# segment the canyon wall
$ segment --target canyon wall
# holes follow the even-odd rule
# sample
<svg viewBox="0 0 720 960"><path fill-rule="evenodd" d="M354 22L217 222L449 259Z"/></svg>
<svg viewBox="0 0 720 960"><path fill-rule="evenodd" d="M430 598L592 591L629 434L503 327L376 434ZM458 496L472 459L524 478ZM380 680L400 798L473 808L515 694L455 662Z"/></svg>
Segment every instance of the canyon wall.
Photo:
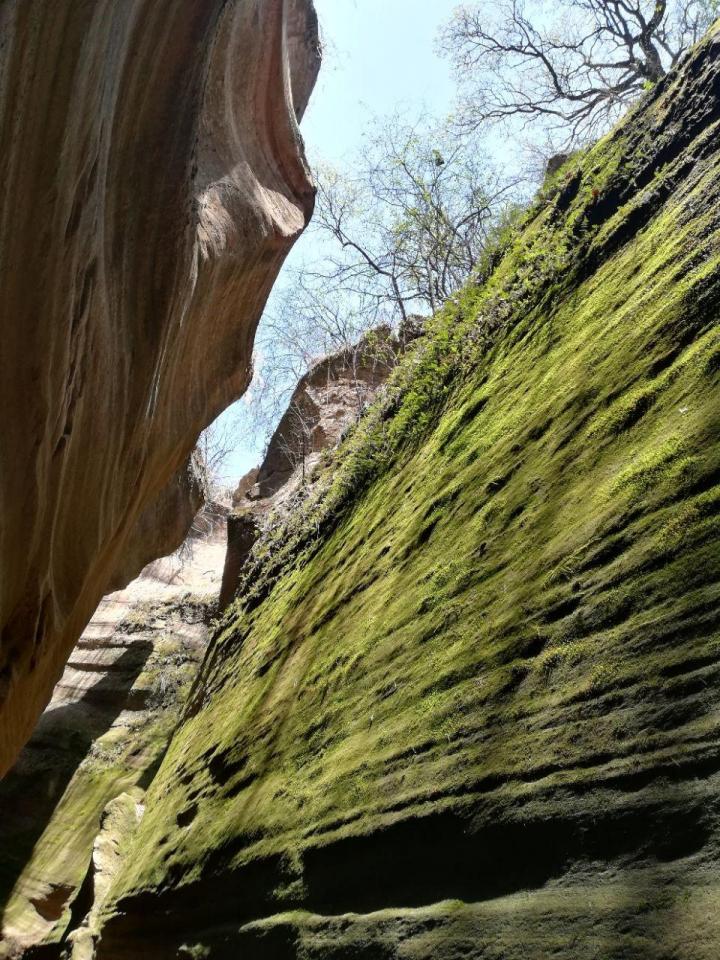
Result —
<svg viewBox="0 0 720 960"><path fill-rule="evenodd" d="M181 543L180 516L191 517L194 492L187 465L199 432L247 387L255 326L283 259L311 213L314 197L298 127L319 67L318 23L310 0L100 0L6 0L0 6L0 410L0 775L10 766L47 702L71 650L104 593L135 576L146 563Z"/></svg>
<svg viewBox="0 0 720 960"><path fill-rule="evenodd" d="M720 27L716 27L669 78L653 87L617 130L554 172L518 227L503 236L494 267L433 318L420 346L391 374L384 395L334 454L329 481L254 545L248 589L220 623L181 723L145 798L145 813L102 910L98 960L161 960L184 957L292 960L715 960L720 950L720 308Z"/></svg>
<svg viewBox="0 0 720 960"><path fill-rule="evenodd" d="M144 793L160 763L206 649L210 619L214 615L226 543L224 511L212 513L207 507L201 518L202 533L189 539L180 553L153 563L129 587L105 597L74 649L51 700L28 744L0 786L0 958L32 957L38 949L49 955L92 956L93 922L123 849L142 816Z"/></svg>
<svg viewBox="0 0 720 960"><path fill-rule="evenodd" d="M410 343L420 335L422 323L415 320L396 336L387 328L379 328L367 334L356 343L321 359L300 379L270 440L262 463L242 478L233 496L233 511L228 519L228 546L220 598L220 608L224 609L236 593L246 561L258 536L267 524L276 523L295 507L299 499L307 499L314 487L324 451L331 451L365 411Z"/></svg>

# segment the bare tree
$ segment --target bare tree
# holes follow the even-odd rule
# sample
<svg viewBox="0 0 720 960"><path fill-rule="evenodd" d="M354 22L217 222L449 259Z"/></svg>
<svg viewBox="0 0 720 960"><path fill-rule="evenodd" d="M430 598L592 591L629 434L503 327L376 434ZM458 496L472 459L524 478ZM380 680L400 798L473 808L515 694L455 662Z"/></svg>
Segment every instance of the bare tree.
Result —
<svg viewBox="0 0 720 960"><path fill-rule="evenodd" d="M198 439L196 450L204 477L207 501L222 501L228 498L227 479L225 472L228 460L237 445L237 426L233 416L225 414L205 429Z"/></svg>
<svg viewBox="0 0 720 960"><path fill-rule="evenodd" d="M284 429L278 437L278 446L287 462L289 471L293 473L299 468L302 488L306 485L306 464L308 456L313 452L313 432L318 420L310 409L305 409L298 402L292 402L289 407L284 420Z"/></svg>
<svg viewBox="0 0 720 960"><path fill-rule="evenodd" d="M341 293L326 291L309 280L303 266L285 271L283 284L274 294L257 334L255 353L255 376L239 413L239 420L243 432L257 441L267 444L288 405L292 393L301 377L322 357L351 347L362 337L368 321L357 305L344 302Z"/></svg>
<svg viewBox="0 0 720 960"><path fill-rule="evenodd" d="M222 514L222 505L230 504L231 492L227 485L228 477L225 472L228 460L237 445L237 434L236 419L226 413L204 430L198 439L192 458L192 471L199 477L203 487L204 504L194 518L184 541L174 554L178 567L175 572L175 577L192 561L197 541L207 537Z"/></svg>
<svg viewBox="0 0 720 960"><path fill-rule="evenodd" d="M459 6L441 36L441 48L453 61L464 96L460 108L460 122L473 129L493 121L537 121L554 135L556 148L570 148L604 132L642 91L660 80L676 64L684 51L701 37L718 13L718 0L566 0L562 3L538 0L487 0Z"/></svg>
<svg viewBox="0 0 720 960"><path fill-rule="evenodd" d="M517 183L508 181L488 160L475 136L459 140L446 126L407 122L397 115L375 123L374 133L368 137L361 154L343 171L319 164L316 212L305 243L306 258L285 273L281 288L275 292L257 335L256 375L242 415L245 431L269 439L299 378L321 357L343 351L366 363L374 348L383 363L391 342L387 336L367 337L372 330L411 331L415 317L434 312L466 282L478 265L501 211L513 200Z"/></svg>
<svg viewBox="0 0 720 960"><path fill-rule="evenodd" d="M355 299L363 316L372 319L371 325L406 321L412 312L434 312L468 280L481 256L498 213L515 186L495 169L475 139L459 140L445 129L406 124L397 116L390 118L371 139L355 171L351 175L326 168L321 171L314 228L335 243L335 249L317 269L308 272L308 278L326 289L340 289Z"/></svg>

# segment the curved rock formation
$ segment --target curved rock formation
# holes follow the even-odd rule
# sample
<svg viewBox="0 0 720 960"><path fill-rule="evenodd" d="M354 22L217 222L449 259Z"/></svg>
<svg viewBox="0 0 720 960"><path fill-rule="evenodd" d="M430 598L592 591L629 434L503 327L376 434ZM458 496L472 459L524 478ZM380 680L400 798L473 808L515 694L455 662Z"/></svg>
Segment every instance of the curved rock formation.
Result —
<svg viewBox="0 0 720 960"><path fill-rule="evenodd" d="M96 0L5 0L0 7L0 403L3 418L0 438L0 774L10 765L47 701L69 653L104 592L119 574L126 580L158 552L155 533L145 546L137 531L168 496L202 429L247 387L255 326L280 265L311 213L314 193L297 128L320 65L316 18L310 0Z"/></svg>
<svg viewBox="0 0 720 960"><path fill-rule="evenodd" d="M385 382L405 347L386 329L381 328L374 332L370 341L366 337L358 343L321 359L301 378L292 394L288 406L271 439L261 467L242 478L232 501L237 509L251 509L261 516L280 504L279 494L288 497L311 475L321 452L337 444L348 427L359 418L378 390Z"/></svg>
<svg viewBox="0 0 720 960"><path fill-rule="evenodd" d="M182 546L192 529L193 523L205 504L205 487L204 468L194 453L163 489L162 493L145 508L136 522L125 544L121 558L106 589L111 592L127 586L147 563L158 557L166 557Z"/></svg>

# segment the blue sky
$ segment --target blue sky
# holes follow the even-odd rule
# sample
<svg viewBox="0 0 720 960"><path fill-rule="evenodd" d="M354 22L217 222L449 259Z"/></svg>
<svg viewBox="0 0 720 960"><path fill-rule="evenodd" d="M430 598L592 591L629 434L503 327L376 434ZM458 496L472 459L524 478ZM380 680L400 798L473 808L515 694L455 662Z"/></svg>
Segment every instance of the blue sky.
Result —
<svg viewBox="0 0 720 960"><path fill-rule="evenodd" d="M303 125L303 131L311 156L318 151L329 161L341 160L344 153L356 146L371 116L391 112L400 104L416 109L425 105L431 112L443 114L450 111L454 90L448 64L436 55L435 46L438 29L449 17L456 4L455 0L315 0L327 49L323 69Z"/></svg>
<svg viewBox="0 0 720 960"><path fill-rule="evenodd" d="M339 162L357 150L373 117L406 108L414 115L424 110L442 117L451 111L455 88L448 63L436 54L437 29L449 18L457 0L315 0L326 49L321 74L302 126L309 159ZM238 443L225 468L227 483L233 483L259 461L263 450L253 441L238 435ZM293 256L302 256L304 241L301 237ZM232 418L236 415L232 408L223 417Z"/></svg>

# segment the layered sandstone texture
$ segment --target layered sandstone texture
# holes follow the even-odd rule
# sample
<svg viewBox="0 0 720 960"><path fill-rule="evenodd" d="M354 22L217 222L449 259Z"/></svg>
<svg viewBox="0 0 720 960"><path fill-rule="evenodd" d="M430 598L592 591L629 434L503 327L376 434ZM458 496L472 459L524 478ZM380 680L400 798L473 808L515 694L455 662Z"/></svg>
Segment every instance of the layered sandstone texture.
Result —
<svg viewBox="0 0 720 960"><path fill-rule="evenodd" d="M31 739L0 786L0 957L61 956L84 960L92 956L95 917L144 809L143 797L165 751L207 646L208 624L215 607L225 548L225 517L205 513L201 534L190 539L179 554L153 563L129 587L105 598L84 632Z"/></svg>
<svg viewBox="0 0 720 960"><path fill-rule="evenodd" d="M288 406L271 438L262 464L252 470L241 479L233 496L233 510L228 520L228 548L219 606L224 609L233 598L240 582L246 561L261 531L270 523L276 523L296 506L298 499L308 497L320 475L323 453L336 447L346 433L361 417L410 343L419 335L422 326L417 322L399 337L383 326L367 334L357 343L319 360L299 381L290 398Z"/></svg>
<svg viewBox="0 0 720 960"><path fill-rule="evenodd" d="M420 348L392 373L385 402L372 409L336 453L332 486L255 551L257 589L231 608L212 644L201 682L149 792L140 830L110 892L98 955L101 960L188 957L300 960L715 960L720 954L720 148L720 26L607 137L557 172L493 259L497 265L433 320Z"/></svg>
<svg viewBox="0 0 720 960"><path fill-rule="evenodd" d="M255 325L284 257L310 216L314 195L297 126L313 86L319 63L317 24L311 0L97 0L5 0L0 6L0 401L0 630L0 774L9 767L44 707L74 645L105 591L135 576L148 561L176 547L185 533L165 529L164 519L193 513L177 499L195 496L185 468L199 432L247 387Z"/></svg>

